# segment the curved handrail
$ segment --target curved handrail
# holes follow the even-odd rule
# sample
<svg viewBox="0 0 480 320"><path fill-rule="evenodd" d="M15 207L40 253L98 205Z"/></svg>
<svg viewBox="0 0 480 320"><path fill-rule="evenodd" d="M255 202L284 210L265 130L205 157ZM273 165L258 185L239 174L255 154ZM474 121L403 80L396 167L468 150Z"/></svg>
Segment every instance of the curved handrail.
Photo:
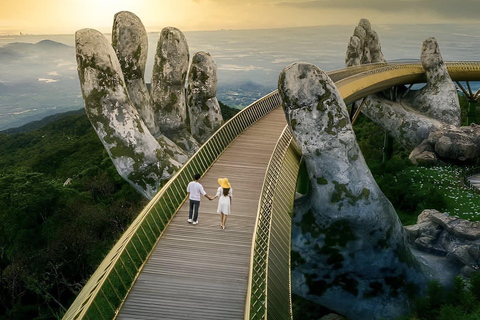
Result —
<svg viewBox="0 0 480 320"><path fill-rule="evenodd" d="M266 319L269 311L273 319L292 319L291 293L290 286L290 258L291 216L296 186L292 181L296 181L300 164L300 151L294 140L290 128L286 125L271 156L264 179L261 196L259 202L255 227L255 233L252 240L249 275L244 319Z"/></svg>
<svg viewBox="0 0 480 320"><path fill-rule="evenodd" d="M272 92L244 109L226 123L211 136L195 154L162 188L154 197L131 224L104 259L65 314L63 319L110 319L114 318L119 307L123 302L131 287L147 259L173 217L185 200L187 185L195 173L206 172L215 161L235 138L255 122L280 105L280 98L276 92Z"/></svg>
<svg viewBox="0 0 480 320"><path fill-rule="evenodd" d="M377 64L354 67L357 73L349 77L348 68L341 74L343 78L334 81L342 97L347 105L365 96L399 85L410 83L422 83L426 82L425 70L420 62L414 63L399 63ZM446 62L445 64L450 75L453 81L461 81L480 80L480 61L461 61L459 62ZM337 77L340 74L338 70L333 72L327 72L328 75L332 74Z"/></svg>
<svg viewBox="0 0 480 320"><path fill-rule="evenodd" d="M65 315L63 319L109 319L113 318L143 266L148 257L176 212L186 199L186 186L194 173L206 171L233 140L248 127L280 104L280 96L276 90L245 108L221 127L196 153L164 186L142 211L111 250L89 280ZM381 63L353 67L327 72L335 82L346 104L350 103L362 97L399 84L425 82L425 72L420 63ZM446 66L453 81L480 80L480 62L447 62ZM254 294L251 286L256 285L265 289L265 297L261 293L258 300L264 309L263 314L266 315L269 298L267 293L271 285L263 284L254 284L253 264L251 270L253 278L249 280L249 293ZM284 194L285 190L293 185L290 179L290 185L281 183L281 191L268 195L278 200L275 195ZM265 180L268 184L264 186L263 192L273 192L276 187ZM271 264L267 261L265 273L257 278L266 280L269 276L268 271ZM248 299L248 314L253 315L250 311L258 302L252 303ZM294 148L291 143L286 152L291 159ZM269 202L259 202L259 209L262 204L272 207L277 204ZM262 259L270 259L270 248ZM281 180L286 173L279 171L278 176ZM296 160L289 159L288 162L291 166ZM260 248L255 239L253 247ZM269 232L274 231L270 223ZM263 312L254 311L257 316ZM287 204L283 200L276 203ZM288 205L282 209L289 211ZM269 222L277 221L272 217ZM272 240L270 232L268 241ZM288 195L294 194L294 189Z"/></svg>

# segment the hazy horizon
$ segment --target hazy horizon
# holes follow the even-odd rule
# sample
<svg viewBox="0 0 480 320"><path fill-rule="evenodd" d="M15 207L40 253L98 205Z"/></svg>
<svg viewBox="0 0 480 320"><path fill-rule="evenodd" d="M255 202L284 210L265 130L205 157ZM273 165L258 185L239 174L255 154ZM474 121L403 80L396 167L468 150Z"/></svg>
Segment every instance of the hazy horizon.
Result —
<svg viewBox="0 0 480 320"><path fill-rule="evenodd" d="M188 42L191 56L198 51L206 51L212 55L217 65L218 85L217 98L231 107L244 107L276 88L279 74L283 68L292 63L301 61L312 63L326 71L344 67L345 49L357 23L346 26L295 27L270 29L207 31L184 31ZM78 79L73 34L66 35L24 35L0 36L0 130L18 126L51 114L83 108L83 104ZM428 37L433 36L437 38L444 60L480 60L480 45L477 24L434 24L409 25L383 24L373 26L379 35L383 52L387 60L412 59L419 59L422 43ZM154 56L159 32L148 32L149 52L146 67L145 81L150 83ZM46 42L39 45L34 45L44 39L50 39L66 46ZM106 32L105 37L110 38L110 34Z"/></svg>
<svg viewBox="0 0 480 320"><path fill-rule="evenodd" d="M184 31L202 31L228 29L239 30L303 27L333 25L350 25L357 22L361 18L368 18L374 25L385 24L452 23L478 23L478 11L480 11L480 2L476 0L462 0L461 5L456 0L391 0L387 1L379 0L341 0L337 1L321 0L180 0L173 1L163 0L53 0L2 0L2 9L0 13L0 34L34 34L38 35L53 34L71 34L82 28L93 28L103 32L110 30L115 12L126 10L135 13L142 21L148 32L160 31L164 26L174 26Z"/></svg>

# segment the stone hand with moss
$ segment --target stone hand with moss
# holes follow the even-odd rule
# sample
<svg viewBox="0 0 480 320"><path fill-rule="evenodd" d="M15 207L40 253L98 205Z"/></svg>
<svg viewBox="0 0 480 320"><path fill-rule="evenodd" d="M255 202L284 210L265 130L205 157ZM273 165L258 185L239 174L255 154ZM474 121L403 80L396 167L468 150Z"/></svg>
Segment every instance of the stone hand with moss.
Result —
<svg viewBox="0 0 480 320"><path fill-rule="evenodd" d="M456 88L448 73L436 39L432 37L424 41L421 50L421 59L422 65L425 70L427 83L422 89L408 91L404 86L396 87L399 93L395 101L378 94L368 96L362 111L365 115L385 129L389 134L401 144L411 150L416 148L411 156L412 161L435 163L440 159L464 161L478 157L480 145L475 143L475 135L470 133L472 129L466 128L460 128L460 107ZM347 48L345 62L347 67L363 64L385 62L378 35L372 28L368 20L362 19L356 28ZM439 140L439 136L445 136L442 144L436 145ZM455 135L450 133L458 129Z"/></svg>
<svg viewBox="0 0 480 320"><path fill-rule="evenodd" d="M152 81L152 96L148 91L144 78L148 47L148 40L146 30L138 17L130 12L123 11L115 15L112 33L112 44L98 31L91 29L83 29L76 32L76 53L79 77L87 115L120 175L131 184L145 197L151 198L158 190L188 159L198 148L202 141L195 139L191 132L196 130L186 123L188 116L188 107L185 102L185 84L189 58L188 46L185 37L177 28L165 28L160 36ZM217 107L211 106L211 112L217 114ZM194 96L191 102L196 108L197 100ZM223 123L222 114L218 114L219 123ZM212 94L214 98L216 90L216 77L215 88ZM214 131L208 131L205 135L211 135Z"/></svg>
<svg viewBox="0 0 480 320"><path fill-rule="evenodd" d="M355 138L345 105L334 84L328 76L314 65L303 63L295 63L284 69L280 75L278 86L287 120L293 131L294 138L301 149L309 177L310 192L296 203L292 227L292 291L305 298L323 305L352 319L393 319L409 310L408 291L424 287L426 280L407 245L405 232L392 205L380 190L365 162Z"/></svg>

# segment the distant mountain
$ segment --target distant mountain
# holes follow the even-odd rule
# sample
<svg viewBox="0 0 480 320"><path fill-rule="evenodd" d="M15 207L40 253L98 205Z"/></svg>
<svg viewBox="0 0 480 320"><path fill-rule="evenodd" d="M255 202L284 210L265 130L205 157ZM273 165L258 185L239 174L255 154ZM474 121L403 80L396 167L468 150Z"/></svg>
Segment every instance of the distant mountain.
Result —
<svg viewBox="0 0 480 320"><path fill-rule="evenodd" d="M34 46L45 50L46 49L52 49L73 48L69 46L55 41L46 39L46 40L39 41L38 43L34 44Z"/></svg>
<svg viewBox="0 0 480 320"><path fill-rule="evenodd" d="M46 125L56 121L63 118L75 115L85 114L85 110L83 108L78 110L54 114L46 117L40 120L30 122L26 124L19 127L7 129L0 132L4 134L13 134L18 133L27 132L44 127Z"/></svg>

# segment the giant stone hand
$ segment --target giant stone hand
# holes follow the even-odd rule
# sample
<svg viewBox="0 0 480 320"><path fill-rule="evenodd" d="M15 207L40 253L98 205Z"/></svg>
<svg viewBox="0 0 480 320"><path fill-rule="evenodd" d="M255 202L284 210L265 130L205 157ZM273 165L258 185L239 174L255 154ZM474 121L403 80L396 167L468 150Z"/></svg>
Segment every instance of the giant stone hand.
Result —
<svg viewBox="0 0 480 320"><path fill-rule="evenodd" d="M394 102L378 94L368 96L362 112L368 117L382 127L395 139L410 150L414 149L410 157L415 162L422 160L434 163L440 158L444 160L470 160L479 157L480 147L475 138L480 132L480 128L475 126L467 127L460 127L460 107L456 88L448 73L436 39L432 37L427 39L423 42L420 59L425 70L427 82L425 86L419 90L408 91L404 87L400 88L401 93ZM378 36L371 27L367 19L362 19L356 28L348 46L345 60L346 66L351 66L369 63L385 62Z"/></svg>
<svg viewBox="0 0 480 320"><path fill-rule="evenodd" d="M140 19L132 13L123 11L115 15L112 33L112 46L100 32L92 29L83 29L76 32L76 45L78 72L87 115L120 175L146 197L151 198L157 191L188 159L206 138L199 139L190 132L200 130L210 135L224 122L217 108L206 103L198 102L198 97L194 94L191 99L191 106L186 104L185 89L189 55L188 47L185 36L176 28L165 28L161 33L158 44L152 81L152 91L150 95L144 80L145 67L147 58L148 40L146 31ZM191 128L186 122L188 115L197 114L189 112L189 108L199 108L203 108L203 116L211 114L219 121L202 123L200 128ZM214 97L216 90L216 67L212 58L208 76L215 78Z"/></svg>
<svg viewBox="0 0 480 320"><path fill-rule="evenodd" d="M292 226L292 262L292 292L339 312L351 319L393 319L408 310L407 288L422 287L426 282L418 264L407 246L405 233L393 207L379 188L366 164L355 138L346 107L334 83L324 72L311 64L295 63L285 68L280 75L278 86L287 120L293 131L293 135L302 152L310 180L310 193L296 203Z"/></svg>

